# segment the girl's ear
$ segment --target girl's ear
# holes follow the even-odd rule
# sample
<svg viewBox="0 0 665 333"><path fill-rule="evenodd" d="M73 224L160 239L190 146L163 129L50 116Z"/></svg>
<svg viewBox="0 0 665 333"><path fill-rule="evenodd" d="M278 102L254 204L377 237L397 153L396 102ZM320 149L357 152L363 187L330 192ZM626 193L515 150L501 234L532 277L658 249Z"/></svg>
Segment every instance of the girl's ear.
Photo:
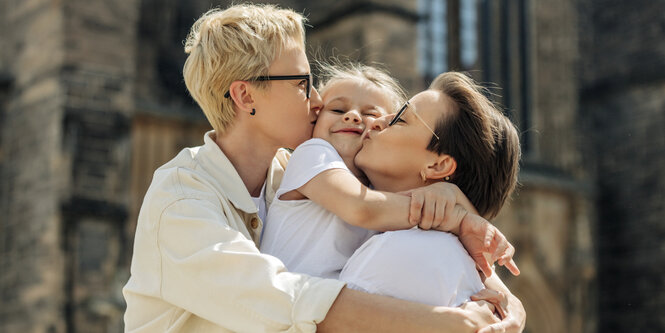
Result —
<svg viewBox="0 0 665 333"><path fill-rule="evenodd" d="M457 165L456 161L452 156L445 154L436 157L433 162L428 165L424 171L424 173L427 179L438 180L444 179L445 177L450 176L455 172Z"/></svg>
<svg viewBox="0 0 665 333"><path fill-rule="evenodd" d="M254 103L252 96L253 89L247 81L235 81L230 84L229 93L239 111L248 113L252 111Z"/></svg>

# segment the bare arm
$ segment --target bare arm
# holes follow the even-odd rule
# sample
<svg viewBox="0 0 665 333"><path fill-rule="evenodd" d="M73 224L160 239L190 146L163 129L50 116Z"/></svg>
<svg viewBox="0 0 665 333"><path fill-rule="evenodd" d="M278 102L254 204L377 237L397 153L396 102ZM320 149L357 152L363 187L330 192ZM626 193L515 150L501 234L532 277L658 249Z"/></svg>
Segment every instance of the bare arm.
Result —
<svg viewBox="0 0 665 333"><path fill-rule="evenodd" d="M408 219L410 199L406 196L385 192L375 191L362 184L354 175L345 170L339 169L331 169L320 173L298 189L300 193L333 213L349 224L369 229L381 231L405 229L412 227Z"/></svg>
<svg viewBox="0 0 665 333"><path fill-rule="evenodd" d="M498 322L493 313L493 308L485 303L476 303L477 307L469 308L455 308L430 306L383 296L369 294L350 289L344 288L333 304L324 320L317 325L317 331L324 332L449 332L474 332L483 327Z"/></svg>
<svg viewBox="0 0 665 333"><path fill-rule="evenodd" d="M453 190L451 195L445 198L438 196L438 192L422 189L417 193L432 194L428 201L424 196L419 208L424 207L424 215L415 209L409 196L386 192L373 190L364 185L353 175L347 171L340 169L331 169L320 173L296 191L330 211L349 224L369 229L381 231L406 229L417 225L421 220L421 216L433 219L434 215L428 216L429 212L435 210L436 201L438 197L440 210L437 219L443 221L445 211L443 207L447 205L454 206L458 199L468 210L475 210L458 188L457 193ZM453 202L448 203L446 199Z"/></svg>

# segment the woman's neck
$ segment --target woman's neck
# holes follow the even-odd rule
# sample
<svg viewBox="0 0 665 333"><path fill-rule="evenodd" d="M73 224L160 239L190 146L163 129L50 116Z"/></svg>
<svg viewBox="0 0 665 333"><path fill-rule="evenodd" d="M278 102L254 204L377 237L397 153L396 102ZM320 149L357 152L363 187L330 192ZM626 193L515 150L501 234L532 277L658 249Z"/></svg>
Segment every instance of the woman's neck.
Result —
<svg viewBox="0 0 665 333"><path fill-rule="evenodd" d="M414 177L402 177L394 175L378 173L366 172L366 174L374 189L376 190L395 193L410 190L419 187L424 186L420 178Z"/></svg>
<svg viewBox="0 0 665 333"><path fill-rule="evenodd" d="M265 182L268 169L275 154L279 147L262 142L261 138L252 133L251 129L243 128L242 124L235 124L223 135L218 135L215 139L216 143L233 165L238 173L251 196L258 197Z"/></svg>

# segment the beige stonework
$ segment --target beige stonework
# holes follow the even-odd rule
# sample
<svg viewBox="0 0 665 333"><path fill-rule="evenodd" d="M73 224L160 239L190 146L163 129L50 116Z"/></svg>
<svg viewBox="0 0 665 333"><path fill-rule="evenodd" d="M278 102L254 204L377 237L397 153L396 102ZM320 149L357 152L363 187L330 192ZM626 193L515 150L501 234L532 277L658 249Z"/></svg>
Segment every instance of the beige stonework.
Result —
<svg viewBox="0 0 665 333"><path fill-rule="evenodd" d="M0 268L0 332L121 332L124 307L120 289L128 277L136 215L153 170L184 146L198 145L208 125L186 92L181 76L184 58L182 42L193 20L210 6L210 1L161 1L157 0L63 1L0 1ZM662 251L665 137L662 133L665 72L662 20L665 2L614 2L612 7L592 0L537 1L476 1L489 14L476 19L489 21L487 31L478 28L478 57L471 75L500 84L498 102L512 101L507 111L525 134L525 152L518 193L495 221L517 248L516 260L523 274L514 278L497 268L507 285L523 302L528 313L527 332L592 332L616 328L625 331L665 327L662 317ZM418 23L427 19L427 13L418 13L418 1L292 0L280 2L309 16L308 52L323 58L334 55L386 66L412 95L427 86L425 75L419 72ZM518 43L518 36L520 3L526 4L526 47ZM458 52L458 43L450 36L449 53ZM434 18L454 25L460 17ZM450 10L465 0L446 0ZM529 86L521 87L523 73Z"/></svg>

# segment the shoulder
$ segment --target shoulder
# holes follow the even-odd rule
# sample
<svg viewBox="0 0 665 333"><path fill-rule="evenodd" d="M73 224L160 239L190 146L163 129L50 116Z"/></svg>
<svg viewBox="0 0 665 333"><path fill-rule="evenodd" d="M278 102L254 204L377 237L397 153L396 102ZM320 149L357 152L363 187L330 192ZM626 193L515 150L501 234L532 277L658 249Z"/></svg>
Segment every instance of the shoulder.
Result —
<svg viewBox="0 0 665 333"><path fill-rule="evenodd" d="M400 251L405 251L409 253L423 253L423 251L438 253L455 254L468 254L457 237L451 233L430 230L428 231L415 228L406 230L392 231L384 233L381 236L385 238L382 242L383 246L391 250Z"/></svg>
<svg viewBox="0 0 665 333"><path fill-rule="evenodd" d="M211 181L211 176L206 174L204 170L200 168L196 159L189 156L190 152L189 149L185 149L173 159L155 171L152 181L145 196L143 206L149 205L164 208L178 201L185 200L202 200L212 202L218 201L218 196Z"/></svg>
<svg viewBox="0 0 665 333"><path fill-rule="evenodd" d="M299 145L296 149L304 147L323 147L330 148L334 149L330 143L323 139L319 138L312 138L308 140Z"/></svg>
<svg viewBox="0 0 665 333"><path fill-rule="evenodd" d="M449 233L437 231L427 231L415 228L406 230L392 231L372 236L357 252L354 256L358 255L373 260L381 258L394 263L400 262L400 265L420 265L422 260L414 258L423 258L423 254L441 254L435 258L430 257L426 260L432 263L436 263L456 261L460 258L468 257L468 254L456 236Z"/></svg>
<svg viewBox="0 0 665 333"><path fill-rule="evenodd" d="M289 161L289 168L293 168L292 164L301 164L305 163L308 166L324 165L332 163L343 163L343 160L334 147L328 142L322 139L317 138L313 138L299 145L294 151Z"/></svg>
<svg viewBox="0 0 665 333"><path fill-rule="evenodd" d="M303 152L333 152L337 155L337 152L333 146L328 142L322 139L318 138L313 138L304 142L300 145L294 150L293 155L301 154Z"/></svg>

